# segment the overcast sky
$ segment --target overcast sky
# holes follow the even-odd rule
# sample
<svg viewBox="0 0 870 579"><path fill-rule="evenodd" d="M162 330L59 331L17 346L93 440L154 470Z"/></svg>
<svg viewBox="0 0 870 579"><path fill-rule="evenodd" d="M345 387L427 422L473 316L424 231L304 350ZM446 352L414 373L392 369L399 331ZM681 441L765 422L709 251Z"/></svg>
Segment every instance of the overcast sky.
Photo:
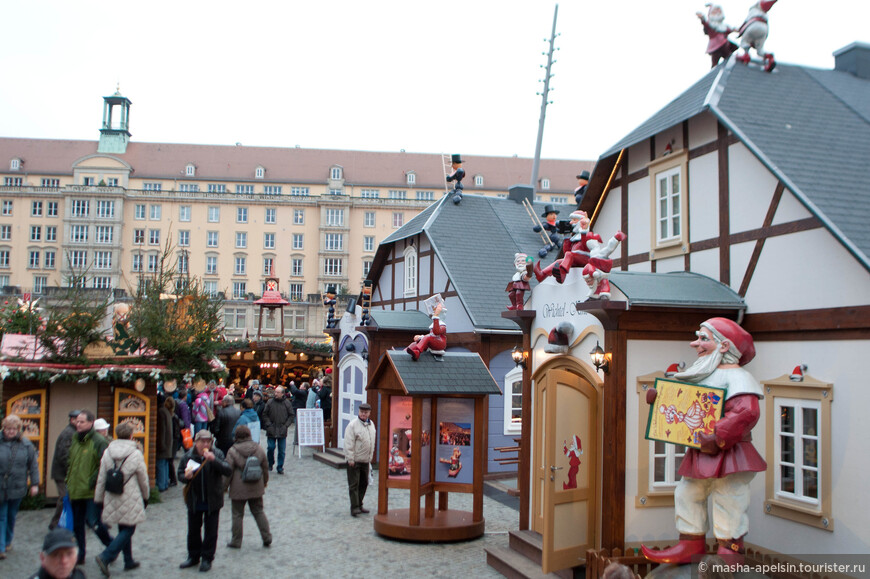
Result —
<svg viewBox="0 0 870 579"><path fill-rule="evenodd" d="M555 3L549 0L382 1L306 0L228 2L220 0L153 0L148 2L31 0L5 3L3 32L0 36L0 136L97 140L102 116L102 99L117 88L133 102L129 127L135 141L396 151L533 157L541 103L540 92ZM709 71L707 39L694 12L706 10L701 0L564 0L559 4L557 50L542 150L544 158L593 159ZM780 62L832 69L832 52L855 41L870 42L870 1L781 0L771 9L768 47ZM723 0L727 24L741 25L751 0Z"/></svg>

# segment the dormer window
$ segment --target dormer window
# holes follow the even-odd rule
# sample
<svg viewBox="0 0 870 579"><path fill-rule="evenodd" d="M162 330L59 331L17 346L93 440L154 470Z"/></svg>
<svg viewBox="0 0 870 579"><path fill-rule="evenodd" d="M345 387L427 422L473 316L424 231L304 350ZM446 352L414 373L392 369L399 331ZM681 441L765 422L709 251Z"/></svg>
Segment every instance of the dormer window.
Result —
<svg viewBox="0 0 870 579"><path fill-rule="evenodd" d="M547 178L542 178L541 181L541 188L542 190L546 190L550 189L550 180Z"/></svg>
<svg viewBox="0 0 870 579"><path fill-rule="evenodd" d="M185 175L189 177L195 176L196 170L195 164L189 163L186 167L185 171Z"/></svg>
<svg viewBox="0 0 870 579"><path fill-rule="evenodd" d="M13 158L10 162L10 170L12 171L16 171L20 170L22 162L21 159L17 158Z"/></svg>
<svg viewBox="0 0 870 579"><path fill-rule="evenodd" d="M259 179L263 179L265 175L265 168L261 166L258 166L255 171L255 178Z"/></svg>
<svg viewBox="0 0 870 579"><path fill-rule="evenodd" d="M342 167L335 166L330 169L330 180L341 180L343 177L343 172Z"/></svg>
<svg viewBox="0 0 870 579"><path fill-rule="evenodd" d="M413 172L407 172L406 175L407 184L410 185L414 185L416 182L416 174Z"/></svg>
<svg viewBox="0 0 870 579"><path fill-rule="evenodd" d="M476 175L474 178L474 185L477 187L482 187L484 184L484 179L482 175Z"/></svg>

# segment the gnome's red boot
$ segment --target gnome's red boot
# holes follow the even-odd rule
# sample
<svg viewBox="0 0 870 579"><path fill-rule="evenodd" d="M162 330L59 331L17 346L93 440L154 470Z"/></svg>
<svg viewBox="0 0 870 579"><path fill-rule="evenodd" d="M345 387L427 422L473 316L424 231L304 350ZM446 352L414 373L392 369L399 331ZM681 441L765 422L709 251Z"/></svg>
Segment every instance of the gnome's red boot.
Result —
<svg viewBox="0 0 870 579"><path fill-rule="evenodd" d="M750 63L751 59L747 51L745 53L737 55L736 59L740 62L747 65Z"/></svg>
<svg viewBox="0 0 870 579"><path fill-rule="evenodd" d="M718 545L717 555L721 557L727 564L732 565L743 564L745 550L744 548L743 537L736 539L718 539L719 547Z"/></svg>
<svg viewBox="0 0 870 579"><path fill-rule="evenodd" d="M516 290L512 290L508 295L511 305L507 306L507 310L511 311L519 309L517 305L517 294Z"/></svg>
<svg viewBox="0 0 870 579"><path fill-rule="evenodd" d="M767 53L764 58L765 65L764 66L764 70L767 72L771 72L775 68L776 64L773 53Z"/></svg>
<svg viewBox="0 0 870 579"><path fill-rule="evenodd" d="M533 272L538 282L542 282L549 274L549 270L545 274L541 269L539 261L534 264ZM552 265L547 268L551 271Z"/></svg>
<svg viewBox="0 0 870 579"><path fill-rule="evenodd" d="M702 555L706 553L705 535L698 535L680 534L680 540L675 546L660 550L654 550L642 545L642 554L649 560L656 563L679 564L691 562L692 557Z"/></svg>

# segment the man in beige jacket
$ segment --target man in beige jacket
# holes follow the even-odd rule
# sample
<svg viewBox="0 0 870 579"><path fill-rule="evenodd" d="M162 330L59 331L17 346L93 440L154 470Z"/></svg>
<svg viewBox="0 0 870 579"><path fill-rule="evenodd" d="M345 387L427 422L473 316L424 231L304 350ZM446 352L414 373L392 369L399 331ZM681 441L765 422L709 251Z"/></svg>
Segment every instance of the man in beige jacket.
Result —
<svg viewBox="0 0 870 579"><path fill-rule="evenodd" d="M368 485L370 464L373 457L376 440L376 428L370 419L371 405L364 403L359 406L358 419L351 421L345 430L344 443L344 451L347 462L347 474L351 507L351 516L355 517L362 513L371 512L363 507L363 502Z"/></svg>

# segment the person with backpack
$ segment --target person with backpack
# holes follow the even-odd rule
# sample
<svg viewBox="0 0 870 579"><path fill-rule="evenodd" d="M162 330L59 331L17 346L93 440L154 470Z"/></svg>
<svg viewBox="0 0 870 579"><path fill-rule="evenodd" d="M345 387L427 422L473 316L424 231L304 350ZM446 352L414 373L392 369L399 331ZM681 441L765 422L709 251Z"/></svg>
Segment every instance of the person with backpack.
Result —
<svg viewBox="0 0 870 579"><path fill-rule="evenodd" d="M134 560L132 554L132 538L137 525L145 521L145 507L151 492L145 459L132 438L133 428L129 423L123 422L115 428L116 439L111 442L102 456L94 494L94 502L103 504L102 521L106 524L118 524L118 534L95 559L101 571L106 577L110 576L109 566L123 552L124 571L138 568L140 563Z"/></svg>
<svg viewBox="0 0 870 579"><path fill-rule="evenodd" d="M272 540L269 523L264 510L263 496L268 483L269 473L265 467L266 455L261 446L253 441L248 426L238 425L235 429L234 443L227 454L227 461L234 472L227 479L227 486L232 504L232 538L226 547L233 548L241 548L243 533L243 523L245 504L247 503L250 511L257 524L264 547L270 547Z"/></svg>
<svg viewBox="0 0 870 579"><path fill-rule="evenodd" d="M250 431L250 438L254 443L259 444L260 440L260 418L254 409L254 405L252 400L247 398L242 400L242 406L243 410L234 427L232 434L235 439L235 430L240 426L246 426Z"/></svg>

